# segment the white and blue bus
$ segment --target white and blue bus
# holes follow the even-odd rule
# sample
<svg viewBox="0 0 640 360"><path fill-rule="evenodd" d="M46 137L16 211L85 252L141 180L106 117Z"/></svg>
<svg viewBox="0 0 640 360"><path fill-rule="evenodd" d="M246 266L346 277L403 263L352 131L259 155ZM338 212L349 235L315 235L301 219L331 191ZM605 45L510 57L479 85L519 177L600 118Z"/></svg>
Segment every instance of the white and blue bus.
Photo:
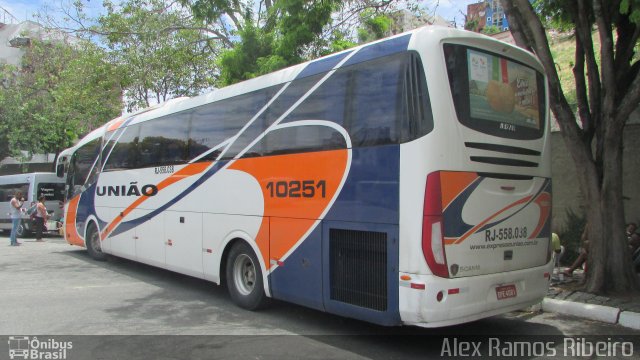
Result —
<svg viewBox="0 0 640 360"><path fill-rule="evenodd" d="M548 112L546 81L542 66L530 52L482 35L444 27L425 27L269 74L192 98L177 99L151 109L112 121L69 150L65 236L69 243L86 247L90 255L99 260L110 254L227 285L233 301L245 309L257 309L273 298L383 325L446 326L516 310L541 301L547 290L551 272L550 225L551 195Z"/></svg>

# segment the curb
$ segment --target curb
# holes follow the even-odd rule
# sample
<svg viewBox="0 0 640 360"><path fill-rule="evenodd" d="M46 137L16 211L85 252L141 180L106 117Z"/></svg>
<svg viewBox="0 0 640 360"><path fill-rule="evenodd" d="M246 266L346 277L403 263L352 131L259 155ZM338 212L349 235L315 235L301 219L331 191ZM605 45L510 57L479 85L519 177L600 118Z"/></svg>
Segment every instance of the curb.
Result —
<svg viewBox="0 0 640 360"><path fill-rule="evenodd" d="M640 330L640 314L638 313L627 311L622 311L620 314L618 323L622 326L638 330Z"/></svg>
<svg viewBox="0 0 640 360"><path fill-rule="evenodd" d="M621 313L620 309L608 306L580 303L569 301L550 299L545 298L542 302L542 307L543 311L548 312L560 313L612 324L618 324ZM640 329L640 314L630 312L621 312L624 313L632 314L635 316L625 315L623 319L624 323L621 322L620 325L633 328L634 329ZM634 325L637 327L629 326L627 325Z"/></svg>

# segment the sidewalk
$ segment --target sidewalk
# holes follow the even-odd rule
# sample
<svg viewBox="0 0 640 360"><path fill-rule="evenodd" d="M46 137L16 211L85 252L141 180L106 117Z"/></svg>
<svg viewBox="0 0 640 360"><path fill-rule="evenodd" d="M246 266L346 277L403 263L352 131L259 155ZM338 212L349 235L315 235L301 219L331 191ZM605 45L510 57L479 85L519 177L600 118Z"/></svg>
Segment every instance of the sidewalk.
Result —
<svg viewBox="0 0 640 360"><path fill-rule="evenodd" d="M628 295L614 296L599 296L581 291L580 290L584 275L580 269L575 271L573 277L565 278L561 280L555 270L552 276L551 283L548 293L542 304L542 310L548 312L553 312L576 316L583 318L615 324L634 329L640 330L640 297Z"/></svg>

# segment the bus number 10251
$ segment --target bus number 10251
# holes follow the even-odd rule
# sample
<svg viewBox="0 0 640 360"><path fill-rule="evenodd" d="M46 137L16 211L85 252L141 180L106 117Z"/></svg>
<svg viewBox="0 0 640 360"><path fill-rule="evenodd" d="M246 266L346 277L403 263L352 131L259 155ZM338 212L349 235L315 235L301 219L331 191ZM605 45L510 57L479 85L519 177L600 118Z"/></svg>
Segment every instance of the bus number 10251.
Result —
<svg viewBox="0 0 640 360"><path fill-rule="evenodd" d="M285 197L294 198L312 198L319 194L323 199L326 195L326 180L321 180L317 181L313 180L296 180L292 181L284 181L270 182L266 184L266 188L269 192L270 197L287 198Z"/></svg>

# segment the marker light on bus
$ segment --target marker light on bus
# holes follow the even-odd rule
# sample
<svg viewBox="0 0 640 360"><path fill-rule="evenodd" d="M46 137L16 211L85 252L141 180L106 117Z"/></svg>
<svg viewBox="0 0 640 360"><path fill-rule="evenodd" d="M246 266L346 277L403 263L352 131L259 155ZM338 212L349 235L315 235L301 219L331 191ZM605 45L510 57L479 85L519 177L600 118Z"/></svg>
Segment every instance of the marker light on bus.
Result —
<svg viewBox="0 0 640 360"><path fill-rule="evenodd" d="M425 191L423 214L423 223L422 246L424 256L427 263L434 275L442 277L449 277L448 269L444 245L444 240L442 228L442 212L441 189L440 172L434 172L428 175Z"/></svg>

